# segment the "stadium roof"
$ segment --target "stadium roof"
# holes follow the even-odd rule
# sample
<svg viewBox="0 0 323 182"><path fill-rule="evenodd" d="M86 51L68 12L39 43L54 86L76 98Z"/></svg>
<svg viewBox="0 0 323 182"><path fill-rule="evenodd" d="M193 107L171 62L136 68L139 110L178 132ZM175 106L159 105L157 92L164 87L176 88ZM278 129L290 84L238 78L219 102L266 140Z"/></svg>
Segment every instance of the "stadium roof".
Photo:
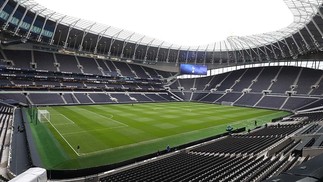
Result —
<svg viewBox="0 0 323 182"><path fill-rule="evenodd" d="M106 25L61 14L41 5L36 0L14 0L34 12L55 21L73 28L75 28L119 40L123 40L138 44L182 50L200 50L205 51L228 50L238 51L238 50L254 48L278 42L288 37L302 29L312 18L316 14L318 9L322 3L322 0L283 0L291 11L294 17L294 21L286 27L279 30L255 35L243 36L231 36L224 40L205 45L195 46L176 45L172 43L157 39L133 32Z"/></svg>
<svg viewBox="0 0 323 182"><path fill-rule="evenodd" d="M288 26L293 20L293 15L286 5L283 0L228 0L224 1L204 0L200 3L195 0L185 0L184 4L182 0L165 0L161 1L141 0L120 0L116 1L112 0L92 0L90 4L87 0L78 0L76 5L75 0L66 1L62 0L49 1L47 0L37 0L40 4L53 10L67 15L95 21L123 29L140 33L144 35L175 44L191 46L209 44L219 40L223 40L229 36L236 35L241 36L272 31ZM262 7L266 4L266 8Z"/></svg>

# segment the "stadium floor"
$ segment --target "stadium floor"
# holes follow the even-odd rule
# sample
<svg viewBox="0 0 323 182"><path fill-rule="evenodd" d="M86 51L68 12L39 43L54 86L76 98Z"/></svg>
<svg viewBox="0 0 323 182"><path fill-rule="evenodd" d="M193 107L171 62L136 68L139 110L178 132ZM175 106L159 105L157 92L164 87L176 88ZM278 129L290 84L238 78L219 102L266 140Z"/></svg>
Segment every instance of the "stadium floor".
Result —
<svg viewBox="0 0 323 182"><path fill-rule="evenodd" d="M172 147L219 134L225 132L226 126L231 125L234 129L244 127L251 129L255 127L254 121L257 120L258 126L268 122L275 118L285 116L291 114L284 111L277 111L271 110L200 103L184 102L172 102L168 103L149 103L96 105L70 106L59 106L39 108L50 112L50 120L31 124L34 138L43 163L44 167L48 169L72 169L85 168L115 163L155 152L159 150L164 150L168 145Z"/></svg>

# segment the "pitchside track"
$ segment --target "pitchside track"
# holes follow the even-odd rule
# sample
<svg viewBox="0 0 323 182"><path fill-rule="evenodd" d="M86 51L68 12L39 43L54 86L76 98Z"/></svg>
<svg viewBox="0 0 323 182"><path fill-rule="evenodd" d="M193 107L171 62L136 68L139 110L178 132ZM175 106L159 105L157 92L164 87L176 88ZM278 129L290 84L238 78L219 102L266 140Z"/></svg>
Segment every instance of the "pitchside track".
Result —
<svg viewBox="0 0 323 182"><path fill-rule="evenodd" d="M208 137L225 132L226 126L231 125L234 129L242 127L255 128L254 122L256 119L259 125L269 122L274 118L285 116L289 114L288 112L271 110L198 103L176 102L169 103L120 104L77 106L63 106L39 108L50 111L50 120L46 122L31 123L31 126L38 150L45 168L50 169L55 169L84 168L114 163L151 153L163 150L169 145L171 147Z"/></svg>

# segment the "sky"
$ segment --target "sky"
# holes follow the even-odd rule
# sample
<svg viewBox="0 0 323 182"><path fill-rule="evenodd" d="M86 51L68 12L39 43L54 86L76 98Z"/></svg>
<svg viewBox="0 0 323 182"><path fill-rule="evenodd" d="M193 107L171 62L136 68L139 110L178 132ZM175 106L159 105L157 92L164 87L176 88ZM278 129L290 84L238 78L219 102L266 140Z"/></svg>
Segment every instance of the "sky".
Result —
<svg viewBox="0 0 323 182"><path fill-rule="evenodd" d="M293 15L285 4L283 0L183 0L85 0L35 0L40 4L56 12L67 15L104 24L144 35L164 41L178 45L189 46L194 46L212 44L217 41L225 40L229 36L243 36L263 33L277 30L286 27L293 22Z"/></svg>

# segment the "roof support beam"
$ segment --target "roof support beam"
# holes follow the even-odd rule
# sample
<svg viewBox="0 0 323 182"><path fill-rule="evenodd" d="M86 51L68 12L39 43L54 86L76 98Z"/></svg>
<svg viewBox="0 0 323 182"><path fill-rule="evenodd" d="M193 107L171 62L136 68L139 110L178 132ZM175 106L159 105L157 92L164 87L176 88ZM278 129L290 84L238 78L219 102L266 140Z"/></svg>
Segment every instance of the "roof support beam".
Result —
<svg viewBox="0 0 323 182"><path fill-rule="evenodd" d="M295 45L296 45L298 53L301 54L303 54L303 50L301 48L298 44L296 40L295 39L294 34L291 36L293 40Z"/></svg>
<svg viewBox="0 0 323 182"><path fill-rule="evenodd" d="M51 16L55 14L56 13L54 13L50 14L50 15L45 17L45 20L40 33L37 40L39 43L41 41L42 35L44 31L44 29L48 20Z"/></svg>
<svg viewBox="0 0 323 182"><path fill-rule="evenodd" d="M128 42L135 33L132 33L132 34L128 36L128 37L124 39L121 52L120 57L121 58L123 58L124 54L124 50L126 46L128 43Z"/></svg>
<svg viewBox="0 0 323 182"><path fill-rule="evenodd" d="M166 60L167 63L169 63L169 59L170 51L173 45L172 43L168 48Z"/></svg>
<svg viewBox="0 0 323 182"><path fill-rule="evenodd" d="M144 35L143 37L142 37L136 42L133 56L132 56L135 61L136 58L136 53L137 49L139 46L141 42L145 37Z"/></svg>
<svg viewBox="0 0 323 182"><path fill-rule="evenodd" d="M68 42L69 36L71 31L81 19L79 19L75 21L69 25L68 31L63 47L66 48L67 48L68 44Z"/></svg>
<svg viewBox="0 0 323 182"><path fill-rule="evenodd" d="M197 64L198 51L200 46L198 46L195 52L195 58L194 63Z"/></svg>
<svg viewBox="0 0 323 182"><path fill-rule="evenodd" d="M249 40L253 43L255 43L252 41L254 41L258 42L257 46L258 44L258 49L266 56L266 60L270 60L270 57L267 51L267 50L272 51L267 47L268 46L263 43L259 42L259 40L257 38L253 37L248 37ZM259 45L263 45L262 46L264 50L262 50L259 46ZM253 40L250 40L251 39Z"/></svg>
<svg viewBox="0 0 323 182"><path fill-rule="evenodd" d="M220 58L219 62L221 65L223 61L222 58L222 49L221 40L220 42Z"/></svg>
<svg viewBox="0 0 323 182"><path fill-rule="evenodd" d="M232 39L227 39L229 43L234 50L234 52L233 52L235 60L235 64L239 63L238 62L237 55L235 54L240 53L241 59L242 57L242 62L245 63L244 55L242 54L235 43Z"/></svg>
<svg viewBox="0 0 323 182"><path fill-rule="evenodd" d="M9 0L6 0L3 4L0 9L0 12L2 12L4 8L7 4Z"/></svg>
<svg viewBox="0 0 323 182"><path fill-rule="evenodd" d="M35 13L35 15L29 29L27 34L26 37L28 40L30 37L32 28L34 27L34 24L39 14L44 11L48 9L45 9L47 8L43 9Z"/></svg>
<svg viewBox="0 0 323 182"><path fill-rule="evenodd" d="M270 34L265 34L267 33L263 34L271 38L277 42L278 47L279 51L280 49L281 55L284 59L286 56L284 52L281 47L280 42L280 40L279 40ZM271 46L275 46L277 48L274 44L275 43L271 43ZM276 59L278 59L277 56L276 57L275 55Z"/></svg>
<svg viewBox="0 0 323 182"><path fill-rule="evenodd" d="M320 34L321 37L323 37L323 34L321 30L315 21L313 17L312 21L314 25ZM323 19L322 18L322 20L323 20Z"/></svg>
<svg viewBox="0 0 323 182"><path fill-rule="evenodd" d="M13 16L16 12L16 11L20 4L20 2L17 2L15 7L12 12L9 16L6 22L3 27L4 31L5 30L8 28L10 20L11 21L13 17Z"/></svg>
<svg viewBox="0 0 323 182"><path fill-rule="evenodd" d="M89 26L83 29L83 32L81 41L79 45L79 49L77 50L82 51L83 49L83 44L85 37L89 32L90 30L96 23L94 23Z"/></svg>
<svg viewBox="0 0 323 182"><path fill-rule="evenodd" d="M155 59L156 62L158 62L158 58L160 51L161 46L164 44L164 40L158 47L157 52Z"/></svg>
<svg viewBox="0 0 323 182"><path fill-rule="evenodd" d="M246 42L247 44L248 45L250 50L252 50L255 54L256 55L258 56L258 60L261 61L262 61L261 55L260 55L259 51L263 52L266 56L266 53L259 48L259 45L256 45L253 41L248 38L244 37L240 38L243 40L244 40L245 44ZM251 47L249 44L251 44L256 47L257 52L252 48Z"/></svg>
<svg viewBox="0 0 323 182"><path fill-rule="evenodd" d="M188 63L188 57L190 48L190 46L187 50L186 56L185 63Z"/></svg>
<svg viewBox="0 0 323 182"><path fill-rule="evenodd" d="M206 57L207 53L207 50L209 46L209 44L208 44L204 52L204 54L203 65L207 64L206 63L206 59L207 55Z"/></svg>
<svg viewBox="0 0 323 182"><path fill-rule="evenodd" d="M175 65L177 66L179 62L179 56L181 48L180 46L177 53L177 55Z"/></svg>
<svg viewBox="0 0 323 182"><path fill-rule="evenodd" d="M123 30L120 30L120 31L114 34L111 38L108 52L108 55L110 58L111 54L111 50L112 46L116 39L120 34Z"/></svg>
<svg viewBox="0 0 323 182"><path fill-rule="evenodd" d="M310 50L310 46L309 45L300 31L299 29L298 32L302 39L305 44L305 48L308 50Z"/></svg>
<svg viewBox="0 0 323 182"><path fill-rule="evenodd" d="M227 55L227 65L230 65L230 59L229 50L227 46L226 41L224 41L225 46Z"/></svg>
<svg viewBox="0 0 323 182"><path fill-rule="evenodd" d="M213 48L212 55L211 64L214 64L215 51L216 43L215 41Z"/></svg>
<svg viewBox="0 0 323 182"><path fill-rule="evenodd" d="M28 6L25 10L23 15L19 22L17 27L15 29L14 35L17 35L19 31L24 19L25 19L25 17L29 10L38 5L39 4L35 4L32 6Z"/></svg>
<svg viewBox="0 0 323 182"><path fill-rule="evenodd" d="M251 60L251 62L254 62L252 54L252 52L256 53L254 54L257 55L257 52L256 52L252 49L248 43L248 41L243 41L242 43L242 39L237 38L237 40L240 45L242 49L243 52L243 47L244 49L243 44L244 42L249 48L249 53L246 48L245 50L249 56Z"/></svg>
<svg viewBox="0 0 323 182"><path fill-rule="evenodd" d="M58 25L66 16L63 16L63 17L56 21L55 27L53 33L54 31L54 34L51 39L49 43L49 45L53 45L54 41L54 38L56 34ZM57 44L58 46L59 44L60 39ZM60 30L59 31L61 34Z"/></svg>
<svg viewBox="0 0 323 182"><path fill-rule="evenodd" d="M98 53L97 52L97 48L101 39L102 39L104 34L105 34L107 30L111 28L111 26L109 26L109 27L103 30L98 34L97 39L94 50L94 54Z"/></svg>
<svg viewBox="0 0 323 182"><path fill-rule="evenodd" d="M144 59L144 61L148 61L147 60L148 51L151 46L151 44L156 40L154 39L150 41L146 46L145 54Z"/></svg>
<svg viewBox="0 0 323 182"><path fill-rule="evenodd" d="M286 40L286 37L284 40L285 44L287 47L288 48L290 57L293 57L294 55L293 51L292 50Z"/></svg>
<svg viewBox="0 0 323 182"><path fill-rule="evenodd" d="M317 49L318 48L320 47L320 46L318 42L315 38L311 31L309 29L307 25L305 25L305 27L307 31L312 39L313 42Z"/></svg>
<svg viewBox="0 0 323 182"><path fill-rule="evenodd" d="M270 49L266 46L264 47L269 49L268 50L274 54L274 59L278 59L278 58L275 52L274 48L275 46L278 50L279 48L272 44L273 43L268 42L268 39L267 41L264 37L257 35L255 36L263 40L264 40L264 41L269 43L269 45L271 49ZM267 60L270 60L269 54L267 52Z"/></svg>

